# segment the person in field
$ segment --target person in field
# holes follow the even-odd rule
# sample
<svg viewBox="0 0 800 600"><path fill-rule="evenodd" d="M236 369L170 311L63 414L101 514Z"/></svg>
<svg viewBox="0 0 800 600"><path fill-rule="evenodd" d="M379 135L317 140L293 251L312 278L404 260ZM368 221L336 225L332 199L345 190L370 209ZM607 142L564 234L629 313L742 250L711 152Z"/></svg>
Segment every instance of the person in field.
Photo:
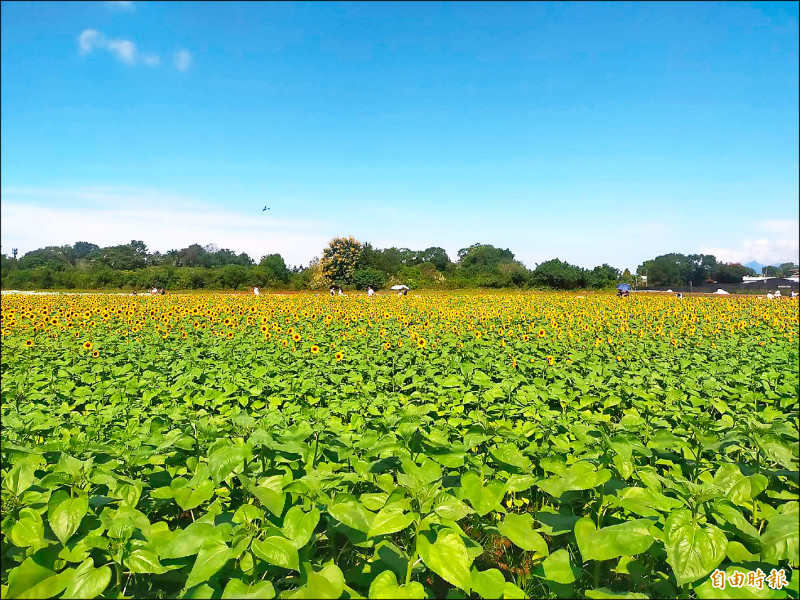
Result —
<svg viewBox="0 0 800 600"><path fill-rule="evenodd" d="M258 287L257 286L253 286L253 294L257 296L260 294L260 291Z"/></svg>
<svg viewBox="0 0 800 600"><path fill-rule="evenodd" d="M367 290L367 295L369 296L373 296L375 293L372 287L370 285Z"/></svg>

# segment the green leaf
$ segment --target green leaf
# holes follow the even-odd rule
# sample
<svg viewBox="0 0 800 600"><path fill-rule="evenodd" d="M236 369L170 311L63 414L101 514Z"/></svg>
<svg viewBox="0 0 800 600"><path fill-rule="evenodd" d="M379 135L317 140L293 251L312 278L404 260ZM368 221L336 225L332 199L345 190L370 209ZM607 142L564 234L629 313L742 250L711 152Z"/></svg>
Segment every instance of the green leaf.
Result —
<svg viewBox="0 0 800 600"><path fill-rule="evenodd" d="M431 544L426 535L422 534L417 537L417 548L422 559L426 566L450 583L469 593L471 589L471 578L470 569L471 563L465 543L458 534L449 530L443 530L438 536L435 543Z"/></svg>
<svg viewBox="0 0 800 600"><path fill-rule="evenodd" d="M126 557L125 562L126 567L133 573L148 574L162 574L169 570L162 566L157 556L152 552L140 549L132 552Z"/></svg>
<svg viewBox="0 0 800 600"><path fill-rule="evenodd" d="M329 506L328 510L329 514L342 523L347 526L358 531L368 533L370 529L370 525L374 517L366 509L360 502L353 500Z"/></svg>
<svg viewBox="0 0 800 600"><path fill-rule="evenodd" d="M32 485L35 479L35 471L37 464L41 462L42 458L38 456L34 457L28 457L17 462L8 473L3 480L3 487L9 490L15 496L19 496Z"/></svg>
<svg viewBox="0 0 800 600"><path fill-rule="evenodd" d="M315 508L306 514L299 506L293 506L287 511L282 528L284 534L291 542L294 547L298 549L303 547L309 542L320 519L320 511Z"/></svg>
<svg viewBox="0 0 800 600"><path fill-rule="evenodd" d="M472 589L482 597L488 599L501 597L504 591L505 579L503 575L499 570L494 568L483 571L479 571L474 568L471 571L471 579Z"/></svg>
<svg viewBox="0 0 800 600"><path fill-rule="evenodd" d="M65 490L59 490L52 495L48 503L48 521L53 531L63 545L76 532L88 510L88 495L80 492L75 498L71 498L69 493Z"/></svg>
<svg viewBox="0 0 800 600"><path fill-rule="evenodd" d="M297 549L291 540L278 536L270 536L263 540L254 540L251 545L251 549L256 556L269 563L287 569L299 570L299 558Z"/></svg>
<svg viewBox="0 0 800 600"><path fill-rule="evenodd" d="M740 510L733 505L730 501L719 499L714 502L712 512L715 518L718 523L728 523L737 529L749 543L760 543L760 535L757 529L750 524Z"/></svg>
<svg viewBox="0 0 800 600"><path fill-rule="evenodd" d="M87 559L71 572L64 594L64 598L85 599L90 599L99 596L107 587L111 580L112 574L111 569L107 566L102 566L95 569L92 559Z"/></svg>
<svg viewBox="0 0 800 600"><path fill-rule="evenodd" d="M251 451L248 445L243 446L227 445L213 451L208 458L208 466L214 481L217 485L239 466L243 465L250 457Z"/></svg>
<svg viewBox="0 0 800 600"><path fill-rule="evenodd" d="M282 515L286 499L286 494L282 491L284 479L282 475L278 475L268 477L261 481L258 486L249 486L249 491L254 494L261 504L277 517Z"/></svg>
<svg viewBox="0 0 800 600"><path fill-rule="evenodd" d="M233 523L249 523L255 521L264 520L264 511L252 504L242 504L235 512L232 518Z"/></svg>
<svg viewBox="0 0 800 600"><path fill-rule="evenodd" d="M728 541L724 533L714 525L708 524L703 526L696 521L689 510L681 509L672 512L667 519L664 531L664 542L667 554L667 561L671 566L679 586L699 579L712 572L722 561L725 557Z"/></svg>
<svg viewBox="0 0 800 600"><path fill-rule="evenodd" d="M402 506L392 504L380 510L373 520L368 532L368 536L371 537L393 533L404 530L415 520L411 513L405 512Z"/></svg>
<svg viewBox="0 0 800 600"><path fill-rule="evenodd" d="M230 579L221 596L222 600L235 599L251 600L270 599L275 597L275 591L273 585L270 581L261 581L249 584L237 579Z"/></svg>
<svg viewBox="0 0 800 600"><path fill-rule="evenodd" d="M530 460L521 453L515 445L511 444L503 444L489 450L492 457L500 463L510 466L520 471L529 471L531 466Z"/></svg>
<svg viewBox="0 0 800 600"><path fill-rule="evenodd" d="M608 560L622 556L632 556L646 551L652 544L653 538L649 531L650 520L632 520L597 530L591 519L583 517L575 525L574 532L583 560L596 560L601 561Z"/></svg>
<svg viewBox="0 0 800 600"><path fill-rule="evenodd" d="M165 559L172 559L181 558L197 554L206 541L218 539L214 525L204 522L197 522L191 524L185 529L178 531L173 538L159 553L159 557Z"/></svg>
<svg viewBox="0 0 800 600"><path fill-rule="evenodd" d="M30 508L22 508L19 513L19 519L14 523L9 536L13 544L21 548L33 547L36 549L45 545L44 536L44 525L39 514Z"/></svg>
<svg viewBox="0 0 800 600"><path fill-rule="evenodd" d="M340 598L345 586L344 577L340 569L335 565L328 565L318 572L308 572L306 584L294 591L286 595L286 598L293 599L308 599L331 600Z"/></svg>
<svg viewBox="0 0 800 600"><path fill-rule="evenodd" d="M388 570L380 573L370 584L368 596L371 599L398 599L421 600L426 597L424 587L418 582L411 582L406 585L398 585L395 574L392 571Z"/></svg>
<svg viewBox="0 0 800 600"><path fill-rule="evenodd" d="M791 564L797 565L799 560L798 551L800 544L800 524L797 513L787 515L776 515L771 518L764 533L761 537L762 546L761 557L762 561L772 564L778 564L778 562L787 561Z"/></svg>
<svg viewBox="0 0 800 600"><path fill-rule="evenodd" d="M528 598L524 591L514 584L510 582L505 582L503 590L503 598L507 600L524 600Z"/></svg>
<svg viewBox="0 0 800 600"><path fill-rule="evenodd" d="M563 477L556 476L541 480L536 484L538 487L555 498L559 498L562 494L568 491L592 489L608 481L611 477L611 472L607 469L598 469L591 463L584 461L580 461L570 466Z"/></svg>
<svg viewBox="0 0 800 600"><path fill-rule="evenodd" d="M225 566L231 555L231 550L224 542L218 541L213 543L204 545L199 551L193 567L185 584L185 588L190 588L205 582Z"/></svg>
<svg viewBox="0 0 800 600"><path fill-rule="evenodd" d="M468 515L474 512L469 506L447 493L443 493L434 504L433 511L439 516L445 519L449 519L455 521L459 521Z"/></svg>
<svg viewBox="0 0 800 600"><path fill-rule="evenodd" d="M511 513L506 515L503 522L497 526L500 533L509 539L516 545L524 550L533 551L538 555L543 556L547 556L549 552L546 542L541 535L533 530L533 519L532 515L528 513L522 514L515 514Z"/></svg>
<svg viewBox="0 0 800 600"><path fill-rule="evenodd" d="M8 586L6 598L11 599L17 598L22 599L44 599L52 597L62 592L68 584L68 580L60 574L56 574L51 570L36 563L33 558L29 557L25 559L21 565L10 570L8 578Z"/></svg>
<svg viewBox="0 0 800 600"><path fill-rule="evenodd" d="M760 554L752 554L744 545L739 542L729 540L729 541L726 551L726 555L729 560L736 563L747 562L760 562Z"/></svg>
<svg viewBox="0 0 800 600"><path fill-rule="evenodd" d="M175 500L182 510L187 511L197 507L214 496L215 488L215 484L209 478L196 483L179 487L174 487L170 486Z"/></svg>
<svg viewBox="0 0 800 600"><path fill-rule="evenodd" d="M573 583L576 579L573 568L570 563L569 553L562 548L549 555L543 562L540 568L543 572L544 578L559 584L568 584Z"/></svg>
<svg viewBox="0 0 800 600"><path fill-rule="evenodd" d="M500 504L506 492L506 488L505 484L499 481L493 481L485 485L482 476L473 472L468 472L461 476L461 491L462 497L470 502L480 517L494 510L502 509Z"/></svg>
<svg viewBox="0 0 800 600"><path fill-rule="evenodd" d="M535 520L542 524L541 532L552 537L572 532L579 517L571 514L563 514L545 511L540 511L535 514Z"/></svg>

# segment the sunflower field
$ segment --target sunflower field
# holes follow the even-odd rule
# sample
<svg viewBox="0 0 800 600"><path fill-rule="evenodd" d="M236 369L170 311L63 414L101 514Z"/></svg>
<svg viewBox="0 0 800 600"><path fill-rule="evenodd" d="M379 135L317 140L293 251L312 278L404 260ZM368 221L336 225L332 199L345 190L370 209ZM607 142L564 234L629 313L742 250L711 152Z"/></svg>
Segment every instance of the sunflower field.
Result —
<svg viewBox="0 0 800 600"><path fill-rule="evenodd" d="M2 562L2 598L798 598L798 301L733 297L657 297L531 293L353 297L207 294L142 297L115 295L2 296Z"/></svg>

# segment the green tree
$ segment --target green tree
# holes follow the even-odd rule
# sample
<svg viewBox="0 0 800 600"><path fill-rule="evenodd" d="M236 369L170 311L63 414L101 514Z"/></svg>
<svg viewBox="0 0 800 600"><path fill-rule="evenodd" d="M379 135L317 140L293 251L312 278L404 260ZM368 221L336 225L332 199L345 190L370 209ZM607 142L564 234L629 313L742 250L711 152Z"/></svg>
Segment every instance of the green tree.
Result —
<svg viewBox="0 0 800 600"><path fill-rule="evenodd" d="M558 258L539 264L533 272L532 279L535 284L557 289L574 289L586 286L586 272L581 268L559 260Z"/></svg>
<svg viewBox="0 0 800 600"><path fill-rule="evenodd" d="M458 251L458 262L461 267L470 271L481 271L492 270L502 263L509 263L514 261L514 254L508 249L502 249L494 247L493 245L476 243L467 248L463 248Z"/></svg>
<svg viewBox="0 0 800 600"><path fill-rule="evenodd" d="M744 266L739 263L718 263L711 273L711 278L719 283L741 283L744 276L755 275L755 271L748 267Z"/></svg>
<svg viewBox="0 0 800 600"><path fill-rule="evenodd" d="M177 259L177 265L184 267L210 267L212 259L206 249L198 244L193 244L188 247L182 249L178 252Z"/></svg>
<svg viewBox="0 0 800 600"><path fill-rule="evenodd" d="M689 284L698 273L703 271L702 260L699 261L700 265L690 258L682 254L672 253L659 256L640 265L638 271L642 275L648 275L648 285L684 286ZM704 275L698 283L705 281Z"/></svg>
<svg viewBox="0 0 800 600"><path fill-rule="evenodd" d="M73 246L73 255L75 261L87 258L92 254L100 250L100 247L96 244L86 242L78 241Z"/></svg>
<svg viewBox="0 0 800 600"><path fill-rule="evenodd" d="M67 244L66 246L50 246L29 252L22 256L19 260L19 268L23 270L29 270L37 268L46 268L52 271L62 271L72 266L74 259L73 248Z"/></svg>
<svg viewBox="0 0 800 600"><path fill-rule="evenodd" d="M421 263L430 263L434 265L439 272L444 272L450 262L450 260L445 250L440 247L430 247L417 253L417 260Z"/></svg>
<svg viewBox="0 0 800 600"><path fill-rule="evenodd" d="M277 254L270 254L262 257L259 263L259 266L264 268L267 276L283 283L289 283L290 272L286 265L284 260L281 255L276 253Z"/></svg>
<svg viewBox="0 0 800 600"><path fill-rule="evenodd" d="M370 286L375 290L383 288L385 286L387 278L386 274L381 270L369 268L362 268L354 270L353 280L353 284L356 289L365 289Z"/></svg>
<svg viewBox="0 0 800 600"><path fill-rule="evenodd" d="M331 240L328 247L324 249L321 264L323 275L337 285L349 285L353 283L353 276L359 261L362 249L361 243L350 236L346 238L338 237Z"/></svg>
<svg viewBox="0 0 800 600"><path fill-rule="evenodd" d="M591 287L600 289L610 287L616 284L620 278L620 271L617 269L605 263L603 265L594 267L592 270L586 273L586 278L587 284ZM630 278L630 274L628 271L628 275Z"/></svg>

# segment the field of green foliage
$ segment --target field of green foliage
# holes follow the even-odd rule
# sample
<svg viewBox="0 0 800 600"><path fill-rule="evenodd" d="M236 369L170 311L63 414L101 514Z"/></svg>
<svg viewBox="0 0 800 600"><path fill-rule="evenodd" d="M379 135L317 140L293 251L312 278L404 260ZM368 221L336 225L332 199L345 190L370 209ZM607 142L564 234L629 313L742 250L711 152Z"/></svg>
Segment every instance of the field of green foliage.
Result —
<svg viewBox="0 0 800 600"><path fill-rule="evenodd" d="M634 297L534 293L507 295L375 297L182 295L158 297L100 296L3 297L2 308L2 560L2 598L649 598L798 598L798 302L790 299Z"/></svg>

